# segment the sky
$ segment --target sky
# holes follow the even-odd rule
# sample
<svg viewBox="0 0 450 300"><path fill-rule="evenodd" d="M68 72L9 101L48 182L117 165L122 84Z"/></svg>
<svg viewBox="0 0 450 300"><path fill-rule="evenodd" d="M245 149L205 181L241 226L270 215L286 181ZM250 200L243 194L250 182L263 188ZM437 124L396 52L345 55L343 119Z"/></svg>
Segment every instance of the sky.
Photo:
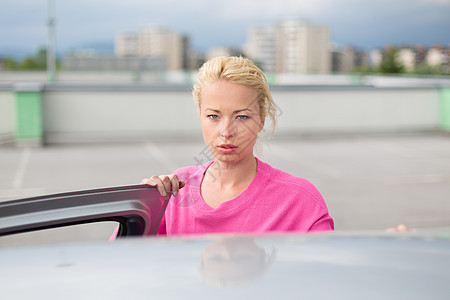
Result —
<svg viewBox="0 0 450 300"><path fill-rule="evenodd" d="M245 44L247 29L253 25L272 25L281 20L288 19L300 19L329 28L332 42L337 45L352 45L362 49L380 48L388 44L400 46L422 44L429 46L436 43L450 45L450 0L229 0L223 1L205 0L53 0L54 4L54 12L56 23L56 47L59 55L78 49L106 47L112 50L115 34L122 32L135 32L147 25L156 25L165 27L189 36L192 48L203 52L214 46L228 46L240 48ZM0 55L34 53L47 43L48 0L0 0Z"/></svg>

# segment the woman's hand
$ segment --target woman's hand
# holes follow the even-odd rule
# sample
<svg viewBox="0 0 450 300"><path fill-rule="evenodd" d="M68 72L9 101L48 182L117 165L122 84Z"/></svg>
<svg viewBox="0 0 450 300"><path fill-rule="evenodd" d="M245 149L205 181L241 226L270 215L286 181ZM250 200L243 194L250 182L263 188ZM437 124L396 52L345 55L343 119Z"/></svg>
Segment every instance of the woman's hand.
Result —
<svg viewBox="0 0 450 300"><path fill-rule="evenodd" d="M173 196L177 196L179 190L185 186L185 182L178 179L177 175L161 175L159 176L155 175L150 178L141 180L141 184L145 184L156 187L160 193L162 197L167 200L170 196L171 193Z"/></svg>
<svg viewBox="0 0 450 300"><path fill-rule="evenodd" d="M390 228L386 229L386 232L416 232L416 230L414 229L410 230L405 224L400 224L395 227Z"/></svg>

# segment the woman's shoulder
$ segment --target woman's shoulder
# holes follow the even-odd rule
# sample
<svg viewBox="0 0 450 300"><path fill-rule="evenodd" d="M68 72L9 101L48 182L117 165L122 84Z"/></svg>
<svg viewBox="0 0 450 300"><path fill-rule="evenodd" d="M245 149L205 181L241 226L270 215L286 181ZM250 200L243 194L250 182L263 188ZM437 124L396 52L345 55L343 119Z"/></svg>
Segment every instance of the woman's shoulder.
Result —
<svg viewBox="0 0 450 300"><path fill-rule="evenodd" d="M296 190L298 191L299 189L307 192L312 195L316 198L322 199L321 195L317 188L307 179L293 175L284 171L271 166L267 163L259 161L258 163L261 164L261 169L263 173L265 173L269 180L269 182L280 189L286 189L286 191L293 192Z"/></svg>

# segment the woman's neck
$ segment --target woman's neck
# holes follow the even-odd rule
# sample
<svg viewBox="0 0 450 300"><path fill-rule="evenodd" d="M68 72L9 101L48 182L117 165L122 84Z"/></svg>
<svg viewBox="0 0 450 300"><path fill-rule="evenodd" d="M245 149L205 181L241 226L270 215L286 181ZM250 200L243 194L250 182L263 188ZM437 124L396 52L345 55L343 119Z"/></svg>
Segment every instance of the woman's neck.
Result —
<svg viewBox="0 0 450 300"><path fill-rule="evenodd" d="M226 188L230 188L237 187L250 184L257 172L257 163L255 158L253 155L249 155L249 156L243 159L238 162L227 162L216 160L211 165L208 169L205 177L210 183L214 183L219 189Z"/></svg>

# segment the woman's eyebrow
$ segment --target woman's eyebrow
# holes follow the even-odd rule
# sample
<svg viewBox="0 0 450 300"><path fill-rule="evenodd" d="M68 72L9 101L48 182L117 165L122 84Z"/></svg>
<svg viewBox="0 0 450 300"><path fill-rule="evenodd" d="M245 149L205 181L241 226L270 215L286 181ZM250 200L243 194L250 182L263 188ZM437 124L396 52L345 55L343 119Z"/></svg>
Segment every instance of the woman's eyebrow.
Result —
<svg viewBox="0 0 450 300"><path fill-rule="evenodd" d="M232 113L238 113L245 112L249 111L247 112L252 112L252 110L248 108L243 109L237 110L236 110Z"/></svg>
<svg viewBox="0 0 450 300"><path fill-rule="evenodd" d="M254 112L249 108L243 108L245 109L241 109L233 111L233 114L241 113L242 112L251 112L249 113ZM216 109L210 108L205 108L205 111L211 111L216 113L220 113L221 111Z"/></svg>
<svg viewBox="0 0 450 300"><path fill-rule="evenodd" d="M219 110L218 110L210 108L205 108L205 112L207 110L218 113L219 112L221 111Z"/></svg>

